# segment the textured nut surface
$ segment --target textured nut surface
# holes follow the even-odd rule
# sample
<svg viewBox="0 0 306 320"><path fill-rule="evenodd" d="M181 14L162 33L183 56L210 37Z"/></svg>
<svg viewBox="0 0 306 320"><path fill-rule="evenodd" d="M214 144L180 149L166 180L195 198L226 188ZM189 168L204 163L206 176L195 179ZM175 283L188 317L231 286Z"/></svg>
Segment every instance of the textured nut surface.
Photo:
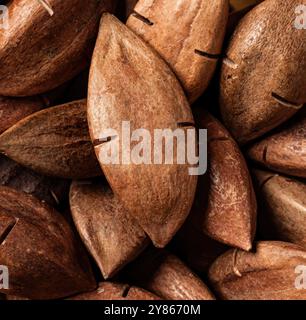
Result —
<svg viewBox="0 0 306 320"><path fill-rule="evenodd" d="M55 299L94 289L95 283L87 257L80 246L68 224L61 215L32 196L6 187L0 187L0 258L1 264L7 266L9 271L9 289L1 288L0 292L11 295L23 296L34 299Z"/></svg>
<svg viewBox="0 0 306 320"><path fill-rule="evenodd" d="M306 109L303 109L302 112L297 115L297 118L284 129L264 139L250 147L248 151L248 156L253 160L269 168L279 172L300 177L306 178Z"/></svg>
<svg viewBox="0 0 306 320"><path fill-rule="evenodd" d="M197 211L197 217L204 233L216 240L229 245L247 250L251 249L256 227L256 216L257 206L253 187L248 169L245 161L236 143L219 121L207 112L203 112L199 120L201 128L208 129L208 152L209 162L208 177L202 176L199 180L198 188L194 210Z"/></svg>
<svg viewBox="0 0 306 320"><path fill-rule="evenodd" d="M306 294L305 290L299 290L294 286L298 275L294 272L297 266L306 264L306 252L303 248L290 243L273 241L269 242L262 241L257 243L255 252L247 252L233 248L221 256L214 262L209 271L209 278L214 290L219 297L223 299L234 300L283 300L306 299Z"/></svg>
<svg viewBox="0 0 306 320"><path fill-rule="evenodd" d="M42 109L45 105L42 99L38 97L22 98L14 98L0 97L0 134L9 128L20 120L33 113Z"/></svg>
<svg viewBox="0 0 306 320"><path fill-rule="evenodd" d="M298 5L306 4L306 0L286 0L282 1L274 0L266 0L257 6L244 17L235 32L227 51L227 56L223 61L221 76L221 83L220 100L222 117L227 127L240 143L244 143L262 135L285 121L297 112L306 101L306 33L294 27L296 16L295 10Z"/></svg>
<svg viewBox="0 0 306 320"><path fill-rule="evenodd" d="M167 300L213 300L215 299L213 295L206 285L177 257L164 251L153 249L145 252L131 267L128 271L128 277L140 286L150 291ZM146 269L146 273L142 271Z"/></svg>
<svg viewBox="0 0 306 320"><path fill-rule="evenodd" d="M119 146L119 164L105 164L105 155L110 149L110 144L122 143L122 121L130 121L131 130L146 129L154 138L154 129L166 129L189 128L194 122L190 108L181 88L174 75L164 62L149 48L147 44L114 17L108 14L104 14L101 21L100 30L91 65L89 85L88 108L88 119L91 137L96 145L95 150L103 171L113 190L125 207L136 220L148 235L156 246L163 247L167 244L186 219L191 207L194 196L197 181L197 177L189 175L188 164L179 165L174 158L174 164L153 164L153 160L148 163L138 164L133 163L124 164L122 160L123 149ZM109 128L114 129L119 136L113 137L104 136Z"/></svg>
<svg viewBox="0 0 306 320"><path fill-rule="evenodd" d="M306 247L306 185L300 181L268 172L259 170L255 170L254 172L260 188L259 195L262 205L262 212L260 216L259 231L266 239L273 239L295 243Z"/></svg>
<svg viewBox="0 0 306 320"><path fill-rule="evenodd" d="M196 0L192 1L188 0L140 0L135 7L135 13L130 16L128 20L127 25L153 47L169 65L176 74L178 78L181 82L191 102L195 101L203 92L206 89L213 74L220 54L226 27L229 9L227 0L218 0L210 1Z"/></svg>
<svg viewBox="0 0 306 320"><path fill-rule="evenodd" d="M118 283L106 282L101 282L98 289L95 291L82 294L76 296L69 299L70 300L160 300L160 298L152 293L145 290L141 288L135 287L131 287L128 285Z"/></svg>
<svg viewBox="0 0 306 320"><path fill-rule="evenodd" d="M20 121L1 135L0 136L0 151L20 164L45 175L54 176L63 178L78 179L97 176L102 174L99 164L95 156L94 150L90 139L88 126L86 118L86 100L80 100L46 109L35 113Z"/></svg>
<svg viewBox="0 0 306 320"><path fill-rule="evenodd" d="M136 257L144 248L149 242L147 237L134 218L132 218L112 192L111 189L100 181L76 181L72 183L70 191L70 206L73 218L79 233L85 244L95 259L105 279L111 277L121 269L126 264Z"/></svg>
<svg viewBox="0 0 306 320"><path fill-rule="evenodd" d="M100 1L88 0L85 5L83 0L67 0L63 1L53 0L48 0L48 6L53 12L52 16L38 0L21 0L17 1L9 1L8 5L9 25L9 30L0 29L0 95L11 96L28 96L47 91L54 88L75 76L87 65L94 42L101 12L112 8L114 1L108 0Z"/></svg>

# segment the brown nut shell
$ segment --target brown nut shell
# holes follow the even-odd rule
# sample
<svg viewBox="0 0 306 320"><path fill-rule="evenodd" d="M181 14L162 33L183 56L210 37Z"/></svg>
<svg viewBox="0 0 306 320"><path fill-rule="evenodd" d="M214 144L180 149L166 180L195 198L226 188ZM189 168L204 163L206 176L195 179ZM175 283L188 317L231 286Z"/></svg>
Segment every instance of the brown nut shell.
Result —
<svg viewBox="0 0 306 320"><path fill-rule="evenodd" d="M215 293L222 299L231 300L306 300L306 291L300 287L300 278L301 278L299 266L305 266L306 262L306 252L303 248L293 244L284 242L263 241L257 243L255 252L247 252L233 248L221 256L214 262L209 271L209 278Z"/></svg>
<svg viewBox="0 0 306 320"><path fill-rule="evenodd" d="M213 300L215 299L213 295L206 285L202 282L200 278L193 273L179 258L165 251L154 249L147 251L135 262L131 265L127 272L129 278L131 279L140 286L150 291L167 300ZM147 270L144 274L143 270Z"/></svg>
<svg viewBox="0 0 306 320"><path fill-rule="evenodd" d="M160 298L152 293L140 288L123 284L110 282L101 282L98 289L95 291L81 294L73 297L68 300L160 300Z"/></svg>
<svg viewBox="0 0 306 320"><path fill-rule="evenodd" d="M204 176L200 177L194 209L197 213L199 224L206 235L225 244L247 250L251 250L256 228L257 205L250 175L245 160L236 143L219 121L207 112L203 112L200 118L200 127L208 130L208 154L209 162L208 177Z"/></svg>
<svg viewBox="0 0 306 320"><path fill-rule="evenodd" d="M79 179L97 176L102 174L99 164L95 156L94 150L90 139L86 117L86 99L73 102L39 111L20 121L1 135L0 136L0 151L18 163L35 171L45 175L71 179Z"/></svg>
<svg viewBox="0 0 306 320"><path fill-rule="evenodd" d="M248 156L253 160L268 168L285 174L306 178L306 108L304 112L297 114L297 119L281 131L274 134L256 143L248 149Z"/></svg>
<svg viewBox="0 0 306 320"><path fill-rule="evenodd" d="M179 1L175 0L139 0L127 22L128 26L154 48L169 65L175 73L182 84L188 97L190 102L194 102L204 91L207 87L214 73L221 50L225 33L229 9L228 0L218 0L210 1L196 0L192 1L188 0Z"/></svg>
<svg viewBox="0 0 306 320"><path fill-rule="evenodd" d="M149 243L148 239L144 232L135 220L129 214L124 208L121 203L108 186L100 181L95 181L76 181L72 183L70 191L70 207L74 222L83 241L95 259L105 279L112 277L117 272L125 265L136 257Z"/></svg>
<svg viewBox="0 0 306 320"><path fill-rule="evenodd" d="M227 56L223 61L221 76L221 82L220 101L222 117L227 127L237 141L242 144L260 136L284 122L296 113L306 101L306 32L295 27L295 22L297 18L295 11L299 5L306 4L306 0L266 0L249 12L241 21L233 36L227 51Z"/></svg>
<svg viewBox="0 0 306 320"><path fill-rule="evenodd" d="M262 205L259 223L259 231L262 237L268 240L272 239L291 242L306 247L306 184L300 181L269 172L258 170L253 170L254 174L258 182L259 191L258 192L258 196Z"/></svg>
<svg viewBox="0 0 306 320"><path fill-rule="evenodd" d="M77 75L88 64L98 27L98 22L102 12L113 8L114 1L110 0L97 1L93 0L88 0L84 6L84 0L67 0L63 1L49 0L44 2L35 0L20 0L18 1L9 1L8 6L9 23L8 30L1 28L0 33L0 95L7 96L29 96L48 91L62 84Z"/></svg>
<svg viewBox="0 0 306 320"><path fill-rule="evenodd" d="M32 196L6 187L0 187L0 264L8 267L9 273L9 289L1 288L0 292L2 293L35 299L55 299L86 291L93 290L96 286L87 257L66 221L61 215Z"/></svg>
<svg viewBox="0 0 306 320"><path fill-rule="evenodd" d="M149 163L136 164L132 161L124 164L121 147L123 121L129 121L131 125L131 130L146 129L154 138L154 129L169 129L174 130L181 128L185 131L193 125L194 120L188 103L180 86L174 75L162 59L157 56L142 39L137 36L117 19L109 14L104 14L101 21L100 30L93 57L90 74L88 104L88 119L91 137L94 142L96 154L106 177L110 184L112 189L126 208L148 235L156 247L164 247L182 225L189 213L193 200L197 181L197 177L189 174L189 165L178 164L174 158L173 164L153 164L152 154ZM118 145L119 160L117 164L106 164L104 158L110 147ZM115 130L116 136L105 136L107 129ZM123 146L129 148L128 143Z"/></svg>

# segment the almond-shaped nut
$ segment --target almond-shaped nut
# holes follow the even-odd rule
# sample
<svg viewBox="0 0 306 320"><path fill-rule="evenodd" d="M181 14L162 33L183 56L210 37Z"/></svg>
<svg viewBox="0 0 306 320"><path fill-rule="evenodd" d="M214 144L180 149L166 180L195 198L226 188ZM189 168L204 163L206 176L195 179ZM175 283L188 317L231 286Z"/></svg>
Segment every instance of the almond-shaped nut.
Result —
<svg viewBox="0 0 306 320"><path fill-rule="evenodd" d="M196 275L177 257L163 250L152 249L147 251L128 267L127 273L127 277L140 286L156 294L160 297L167 300L215 300L214 296L208 288L197 275ZM144 274L143 270L147 271Z"/></svg>
<svg viewBox="0 0 306 320"><path fill-rule="evenodd" d="M160 300L160 298L154 294L145 290L144 289L119 283L111 282L101 282L98 289L96 291L85 293L69 298L69 300Z"/></svg>
<svg viewBox="0 0 306 320"><path fill-rule="evenodd" d="M306 291L302 289L300 281L301 279L301 267L305 269L306 261L306 251L301 247L291 243L272 241L263 241L257 243L255 252L247 252L233 248L221 256L214 262L209 271L209 278L212 286L219 298L227 300L306 300Z"/></svg>
<svg viewBox="0 0 306 320"><path fill-rule="evenodd" d="M84 0L67 0L63 1L53 0L44 1L30 0L8 1L8 29L0 28L0 95L9 96L30 96L48 91L62 84L77 75L88 64L98 28L98 22L103 11L112 9L116 1L110 0L97 1L93 0L88 0L84 6Z"/></svg>
<svg viewBox="0 0 306 320"><path fill-rule="evenodd" d="M229 9L228 0L202 1L204 0L182 0L178 2L177 0L139 0L133 12L127 21L127 25L153 47L169 65L176 74L183 86L190 102L194 102L204 91L207 87L214 73L221 50L225 33Z"/></svg>
<svg viewBox="0 0 306 320"><path fill-rule="evenodd" d="M1 241L0 252L0 264L8 267L9 273L9 289L1 288L0 292L10 295L20 296L35 299L55 299L95 289L96 284L92 274L88 258L64 218L57 212L30 195L5 187L0 187L0 237Z"/></svg>
<svg viewBox="0 0 306 320"><path fill-rule="evenodd" d="M270 169L283 173L295 176L306 178L306 108L305 112L299 113L296 120L281 131L274 134L256 143L248 149L248 155L251 159L261 164Z"/></svg>
<svg viewBox="0 0 306 320"><path fill-rule="evenodd" d="M0 97L0 134L9 128L20 120L31 114L44 108L45 104L43 100L38 97L20 98Z"/></svg>
<svg viewBox="0 0 306 320"><path fill-rule="evenodd" d="M74 222L83 241L95 259L105 279L110 278L129 262L135 258L149 243L147 236L135 220L129 214L124 208L121 203L111 190L107 184L100 181L91 180L85 181L76 181L72 183L70 191L70 207Z"/></svg>
<svg viewBox="0 0 306 320"><path fill-rule="evenodd" d="M114 192L122 202L124 206L136 220L157 247L164 247L182 225L189 213L193 200L197 181L197 177L189 174L189 164L179 164L174 154L173 164L154 164L154 158L152 154L153 146L150 152L151 160L137 164L130 158L123 161L123 155L127 148L133 148L130 142L123 142L124 122L129 122L131 131L140 129L145 130L153 138L155 129L165 129L174 131L180 127L185 133L194 122L190 108L182 89L174 75L163 60L152 51L147 44L113 16L109 14L104 14L101 20L100 30L97 41L90 70L88 105L88 119L91 137L95 145L96 154L104 173ZM118 162L114 163L114 153L110 152L113 159L105 159L110 150L113 146L118 147ZM108 136L109 128L116 136ZM132 143L140 142L140 137ZM195 130L190 130L192 134L196 134Z"/></svg>
<svg viewBox="0 0 306 320"><path fill-rule="evenodd" d="M51 178L39 174L29 169L23 167L18 164L12 160L0 154L0 185L10 187L23 192L30 194L34 196L40 200L45 202L53 207L55 207L62 203L63 200L67 197L69 190L69 185L68 180Z"/></svg>
<svg viewBox="0 0 306 320"><path fill-rule="evenodd" d="M90 139L88 126L86 116L86 99L77 101L39 111L20 121L12 127L0 135L0 151L18 163L35 171L45 175L71 179L79 179L97 176L102 174L99 164L95 156L94 149Z"/></svg>
<svg viewBox="0 0 306 320"><path fill-rule="evenodd" d="M274 173L258 170L253 170L254 174L258 183L258 195L261 205L261 209L259 223L259 232L261 236L268 240L272 239L291 242L306 247L306 184L300 181L286 177L278 175Z"/></svg>
<svg viewBox="0 0 306 320"><path fill-rule="evenodd" d="M306 32L295 27L297 16L295 12L296 8L303 3L306 4L305 0L266 0L254 8L243 18L235 32L227 50L227 56L223 61L221 76L220 104L222 117L226 125L237 141L242 144L260 136L284 122L296 113L306 101Z"/></svg>
<svg viewBox="0 0 306 320"><path fill-rule="evenodd" d="M237 145L225 128L211 115L207 112L203 112L199 119L199 123L200 127L208 130L208 152L209 162L208 177L203 176L199 178L199 182L194 209L197 213L199 224L202 228L203 232L212 238L225 244L247 250L251 250L256 228L256 221L257 205L252 183L246 162Z"/></svg>

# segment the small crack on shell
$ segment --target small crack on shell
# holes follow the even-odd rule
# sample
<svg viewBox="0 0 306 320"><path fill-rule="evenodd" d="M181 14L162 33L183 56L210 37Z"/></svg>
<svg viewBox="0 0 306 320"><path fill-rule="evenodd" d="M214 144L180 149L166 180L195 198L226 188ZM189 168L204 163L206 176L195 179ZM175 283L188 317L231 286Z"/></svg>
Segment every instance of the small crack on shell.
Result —
<svg viewBox="0 0 306 320"><path fill-rule="evenodd" d="M1 233L0 240L0 245L4 245L7 238L17 224L19 220L17 217L16 220L8 225L2 234Z"/></svg>
<svg viewBox="0 0 306 320"><path fill-rule="evenodd" d="M208 59L217 60L221 57L221 54L213 54L203 51L196 49L195 48L195 53L201 56L208 58Z"/></svg>
<svg viewBox="0 0 306 320"><path fill-rule="evenodd" d="M273 94L271 94L274 100L275 100L282 105L283 105L290 108L297 109L301 109L303 106L303 104L300 104L290 101L274 92L271 93Z"/></svg>
<svg viewBox="0 0 306 320"><path fill-rule="evenodd" d="M122 297L125 298L127 297L131 288L132 287L128 286L125 288L124 289L122 293Z"/></svg>
<svg viewBox="0 0 306 320"><path fill-rule="evenodd" d="M211 137L213 138L208 138L208 142L223 141L231 141L231 139L227 137Z"/></svg>
<svg viewBox="0 0 306 320"><path fill-rule="evenodd" d="M108 136L110 137L95 139L93 142L93 146L96 147L111 141L116 139L117 138L119 137L117 136Z"/></svg>
<svg viewBox="0 0 306 320"><path fill-rule="evenodd" d="M132 12L134 13L130 14L137 19L141 21L150 26L152 26L155 24L147 18L135 11Z"/></svg>

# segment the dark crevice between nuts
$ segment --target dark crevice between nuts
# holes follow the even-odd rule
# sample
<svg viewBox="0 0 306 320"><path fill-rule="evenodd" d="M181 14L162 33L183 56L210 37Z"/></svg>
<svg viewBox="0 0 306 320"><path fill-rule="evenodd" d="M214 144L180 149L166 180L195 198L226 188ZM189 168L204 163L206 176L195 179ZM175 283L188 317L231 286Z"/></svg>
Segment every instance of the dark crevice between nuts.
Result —
<svg viewBox="0 0 306 320"><path fill-rule="evenodd" d="M274 92L272 92L272 96L276 101L282 105L283 105L287 107L295 109L299 109L303 107L303 104L297 104L299 103L292 102L283 97L279 95Z"/></svg>
<svg viewBox="0 0 306 320"><path fill-rule="evenodd" d="M213 54L203 51L196 49L195 48L195 53L206 58L214 60L218 60L221 56L221 54Z"/></svg>
<svg viewBox="0 0 306 320"><path fill-rule="evenodd" d="M147 18L138 13L139 12L133 11L133 13L131 15L137 19L138 19L146 24L150 26L152 26L155 24Z"/></svg>

